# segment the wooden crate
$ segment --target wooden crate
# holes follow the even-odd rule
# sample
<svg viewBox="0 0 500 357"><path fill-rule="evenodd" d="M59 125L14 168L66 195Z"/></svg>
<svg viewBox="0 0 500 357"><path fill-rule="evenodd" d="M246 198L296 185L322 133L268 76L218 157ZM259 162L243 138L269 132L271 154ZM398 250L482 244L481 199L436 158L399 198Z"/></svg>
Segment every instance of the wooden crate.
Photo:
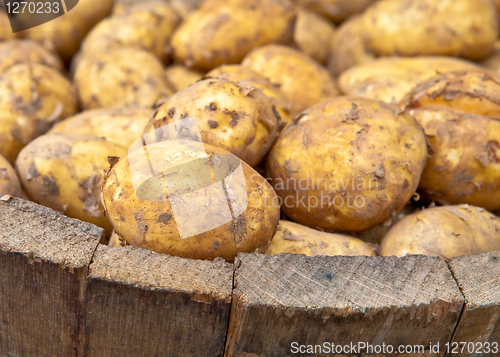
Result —
<svg viewBox="0 0 500 357"><path fill-rule="evenodd" d="M321 354L293 353L298 346L348 345L363 342L372 346L424 346L424 352L402 354L398 356L446 356L446 343L463 342L500 342L500 252L455 258L447 262L426 256L392 257L310 257L287 254L268 256L260 254L240 254L233 265L222 260L199 261L162 255L133 247L112 248L99 244L104 232L95 226L68 218L54 211L27 201L11 198L0 202L0 356L79 356L236 356L247 357L317 355L336 355L331 353ZM483 356L463 352L462 356ZM396 355L389 353L371 354L382 356Z"/></svg>

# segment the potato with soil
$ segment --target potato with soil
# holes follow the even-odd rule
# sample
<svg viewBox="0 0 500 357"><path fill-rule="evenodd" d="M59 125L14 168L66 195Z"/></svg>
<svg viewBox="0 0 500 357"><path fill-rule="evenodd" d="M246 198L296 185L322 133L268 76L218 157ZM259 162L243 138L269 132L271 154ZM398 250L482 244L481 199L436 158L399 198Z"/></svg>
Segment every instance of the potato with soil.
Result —
<svg viewBox="0 0 500 357"><path fill-rule="evenodd" d="M44 135L29 143L20 153L16 161L16 168L23 186L28 194L35 202L62 212L68 216L95 224L105 229L108 235L111 233L111 225L104 215L103 208L100 202L100 193L105 170L109 168L108 157L124 157L128 153L125 148L96 137L71 133L54 133Z"/></svg>
<svg viewBox="0 0 500 357"><path fill-rule="evenodd" d="M7 69L16 64L22 63L29 64L41 64L55 69L61 72L63 71L63 65L58 55L46 49L38 42L28 39L17 39L9 41L0 42L0 73L5 71Z"/></svg>
<svg viewBox="0 0 500 357"><path fill-rule="evenodd" d="M281 210L294 221L307 226L332 231L356 232L368 229L382 223L406 205L415 192L426 161L427 149L424 132L412 117L402 112L395 106L379 101L353 97L337 97L320 103L303 112L297 119L282 132L267 158L267 171L282 204Z"/></svg>
<svg viewBox="0 0 500 357"><path fill-rule="evenodd" d="M317 13L318 13L336 23L339 23L347 19L353 15L361 12L375 0L295 0L296 3Z"/></svg>
<svg viewBox="0 0 500 357"><path fill-rule="evenodd" d="M297 17L294 34L294 42L296 47L320 63L324 65L327 63L330 47L335 31L334 25L329 21L318 14L301 7L297 7Z"/></svg>
<svg viewBox="0 0 500 357"><path fill-rule="evenodd" d="M173 90L168 83L161 62L151 53L134 48L120 48L101 53L84 56L80 59L75 72L75 83L82 106L86 109L121 107L132 106L142 108L150 108L159 100L173 94Z"/></svg>
<svg viewBox="0 0 500 357"><path fill-rule="evenodd" d="M146 130L156 129L189 117L195 117L203 142L222 148L234 154L251 166L257 165L265 156L278 136L281 123L278 113L274 110L272 101L259 90L245 81L236 82L215 78L210 78L198 82L178 92L169 98L158 109Z"/></svg>
<svg viewBox="0 0 500 357"><path fill-rule="evenodd" d="M282 122L286 125L290 124L292 120L291 113L291 104L285 96L277 86L272 84L269 80L251 69L240 65L224 65L218 67L206 74L206 77L212 77L226 79L234 82L238 82L244 80L254 87L262 90L263 94L270 98L281 118Z"/></svg>
<svg viewBox="0 0 500 357"><path fill-rule="evenodd" d="M38 136L44 134L56 122L74 114L78 111L78 103L76 94L70 82L55 69L39 64L16 64L0 74L0 110L3 114L0 118L0 154L4 155L9 162L13 163L17 155L23 146Z"/></svg>
<svg viewBox="0 0 500 357"><path fill-rule="evenodd" d="M273 84L277 86L292 104L292 108L291 112L292 116L313 105L331 97L338 96L339 92L334 80L323 66L305 54L295 49L289 47L278 45L269 45L258 48L253 51L243 60L242 65L251 69L265 77Z"/></svg>
<svg viewBox="0 0 500 357"><path fill-rule="evenodd" d="M173 35L171 43L176 61L196 69L208 71L222 64L235 64L240 62L253 48L271 43L280 43L287 44L292 43L294 26L296 17L294 6L287 0L210 0L202 2L199 8L190 13Z"/></svg>
<svg viewBox="0 0 500 357"><path fill-rule="evenodd" d="M463 255L469 255L500 250L500 218L481 208L467 205L447 206L430 208L408 216L393 226L383 239L380 249L381 255L386 256L394 255L399 257L407 255L418 254L440 257L446 259Z"/></svg>
<svg viewBox="0 0 500 357"><path fill-rule="evenodd" d="M0 195L8 195L21 198L26 198L17 175L14 169L8 161L0 154Z"/></svg>
<svg viewBox="0 0 500 357"><path fill-rule="evenodd" d="M91 30L82 43L81 52L83 55L102 52L113 48L126 47L131 47L143 49L152 53L165 63L169 60L169 40L173 32L180 22L180 18L175 11L171 8L169 4L163 1L149 1L142 3L138 3L119 14L114 15L100 22Z"/></svg>
<svg viewBox="0 0 500 357"><path fill-rule="evenodd" d="M182 65L177 64L173 64L165 69L165 73L167 80L173 88L174 92L177 92L194 83L203 78L204 74L198 71L194 70Z"/></svg>
<svg viewBox="0 0 500 357"><path fill-rule="evenodd" d="M85 111L60 122L55 125L48 133L59 132L65 132L89 135L103 138L108 141L127 148L138 138L143 134L144 130L155 111L149 109L133 108L125 108L106 109L96 109Z"/></svg>
<svg viewBox="0 0 500 357"><path fill-rule="evenodd" d="M399 103L400 100L420 83L433 77L440 73L463 70L476 71L484 70L475 63L455 58L440 56L421 56L412 58L397 58L393 57L381 58L368 63L354 66L342 73L338 79L338 84L340 89L345 95L362 97L380 100L387 102Z"/></svg>
<svg viewBox="0 0 500 357"><path fill-rule="evenodd" d="M338 255L346 255L351 256L358 255L377 256L375 246L368 244L357 238L345 235L322 232L301 225L293 222L280 220L278 228L265 254L272 255L284 253L303 254L308 256L325 255L329 256Z"/></svg>
<svg viewBox="0 0 500 357"><path fill-rule="evenodd" d="M145 157L141 141L136 150L129 151L128 157L120 159L109 172L103 186L102 197L106 213L118 235L129 244L161 253L196 259L211 259L219 257L232 261L239 252L264 252L276 230L279 219L279 208L270 203L276 201L276 194L267 181L249 166L225 150L190 140L169 140L146 145L149 156ZM155 167L154 173L150 168L149 162Z"/></svg>
<svg viewBox="0 0 500 357"><path fill-rule="evenodd" d="M351 38L337 39L336 41L344 42L355 42L363 45L366 51L376 57L397 55L402 56L436 55L455 56L473 60L479 60L489 55L493 48L498 35L499 26L493 3L489 0L446 0L442 1L428 0L384 0L375 2L360 15L355 31L351 33L342 31L342 27L351 25L343 25L338 32L339 36L348 36ZM337 75L348 68L359 63L359 58L346 56L344 51L337 51L338 46L333 46L331 53L331 67Z"/></svg>

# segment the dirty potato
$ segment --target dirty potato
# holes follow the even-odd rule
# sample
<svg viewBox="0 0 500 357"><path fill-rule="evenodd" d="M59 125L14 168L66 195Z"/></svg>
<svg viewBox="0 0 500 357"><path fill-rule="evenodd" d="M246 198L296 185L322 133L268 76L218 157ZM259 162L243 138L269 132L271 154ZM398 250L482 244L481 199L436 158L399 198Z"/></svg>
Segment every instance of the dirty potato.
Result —
<svg viewBox="0 0 500 357"><path fill-rule="evenodd" d="M212 77L226 79L234 82L245 81L256 88L262 90L263 94L270 98L281 118L282 122L286 125L290 124L292 120L291 113L291 104L285 96L277 86L272 84L268 79L249 68L238 65L224 65L216 68L208 73L207 73L206 77Z"/></svg>
<svg viewBox="0 0 500 357"><path fill-rule="evenodd" d="M144 108L150 108L159 100L172 94L173 90L168 83L161 63L152 53L133 48L120 48L101 53L84 56L80 59L75 72L75 84L77 88L82 106L86 109L120 107L132 106Z"/></svg>
<svg viewBox="0 0 500 357"><path fill-rule="evenodd" d="M483 115L465 114L445 108L433 107L426 107L408 111L423 128L429 140L430 154L418 188L427 198L443 204L453 204L466 203L486 208L491 211L500 209L500 119Z"/></svg>
<svg viewBox="0 0 500 357"><path fill-rule="evenodd" d="M334 231L355 232L365 230L385 221L404 206L414 194L426 162L427 150L424 132L412 117L402 112L395 106L379 101L353 97L337 97L320 103L305 111L280 134L267 159L267 170L280 199L282 211L294 221L311 227Z"/></svg>
<svg viewBox="0 0 500 357"><path fill-rule="evenodd" d="M59 71L63 71L63 65L58 55L46 49L38 42L28 39L17 39L9 41L0 42L0 73L3 72L10 67L16 64L22 63L31 64L41 64L55 69Z"/></svg>
<svg viewBox="0 0 500 357"><path fill-rule="evenodd" d="M265 254L272 255L283 253L304 254L308 256L324 255L328 256L339 255L351 256L358 255L377 256L375 247L357 238L345 235L322 232L301 225L293 222L280 220L278 228Z"/></svg>
<svg viewBox="0 0 500 357"><path fill-rule="evenodd" d="M44 135L29 143L20 153L16 161L16 168L22 183L28 194L35 202L62 212L68 216L95 224L105 229L108 235L111 233L111 225L103 213L103 208L100 202L100 194L104 172L109 166L108 157L124 157L128 153L125 148L96 137L71 133L54 133Z"/></svg>
<svg viewBox="0 0 500 357"><path fill-rule="evenodd" d="M296 17L294 6L287 0L211 0L202 2L199 8L190 13L173 35L171 43L176 61L197 69L208 71L222 64L233 64L238 63L255 47L271 43L292 43L294 25Z"/></svg>
<svg viewBox="0 0 500 357"><path fill-rule="evenodd" d="M190 140L171 140L148 144L146 158L140 142L138 151L130 151L128 156L118 161L107 174L102 192L102 199L109 219L117 233L129 244L161 253L196 259L212 259L218 257L231 260L240 252L264 252L276 230L279 219L279 207L272 205L271 201L276 201L276 194L267 181L249 166L225 150ZM152 172L148 163L163 166Z"/></svg>
<svg viewBox="0 0 500 357"><path fill-rule="evenodd" d="M57 132L65 132L76 133L101 137L108 141L127 148L138 138L143 134L144 130L155 111L149 109L133 108L125 108L96 109L85 111L60 122L55 125L50 131L50 133Z"/></svg>
<svg viewBox="0 0 500 357"><path fill-rule="evenodd" d="M292 116L313 105L331 97L339 95L339 91L334 81L326 69L317 62L305 54L295 49L289 47L278 45L267 45L254 50L243 60L242 65L251 69L269 79L271 83L277 86L292 104Z"/></svg>
<svg viewBox="0 0 500 357"><path fill-rule="evenodd" d="M398 103L409 92L420 83L433 77L439 73L463 70L480 71L483 69L476 64L468 61L455 58L440 56L420 56L412 58L400 58L394 57L380 58L369 63L354 66L342 73L338 79L338 84L341 91L346 95L363 97L373 99L382 100L386 102Z"/></svg>
<svg viewBox="0 0 500 357"><path fill-rule="evenodd" d="M0 195L8 195L21 198L26 198L17 175L14 169L8 161L0 154Z"/></svg>
<svg viewBox="0 0 500 357"><path fill-rule="evenodd" d="M81 52L83 55L102 52L113 48L126 47L130 47L139 48L150 52L159 58L162 62L166 63L169 58L169 47L168 42L172 33L180 22L180 18L167 2L161 1L150 1L142 3L138 3L119 14L114 15L100 22L91 30L82 43Z"/></svg>
<svg viewBox="0 0 500 357"><path fill-rule="evenodd" d="M430 208L408 216L393 226L383 239L380 249L381 255L386 256L394 255L399 257L407 255L419 254L431 256L436 256L446 259L463 255L468 255L500 250L500 218L481 208L467 205L447 206Z"/></svg>
<svg viewBox="0 0 500 357"><path fill-rule="evenodd" d="M329 54L329 50L335 31L334 25L329 21L316 13L301 7L297 7L297 17L294 34L294 42L296 47L317 61L322 64L326 64Z"/></svg>
<svg viewBox="0 0 500 357"><path fill-rule="evenodd" d="M173 64L165 69L165 73L167 80L173 88L174 91L177 92L194 83L203 78L203 73L194 70L182 65L177 64Z"/></svg>
<svg viewBox="0 0 500 357"><path fill-rule="evenodd" d="M306 8L318 13L336 23L342 22L353 15L361 12L375 0L295 0L296 3L301 5Z"/></svg>
<svg viewBox="0 0 500 357"><path fill-rule="evenodd" d="M279 134L280 122L279 115L274 109L271 100L260 91L245 81L236 82L215 78L210 78L198 82L178 92L169 98L158 109L150 124L146 130L156 129L168 124L190 117L195 117L203 142L222 148L234 154L251 166L257 165L264 157Z"/></svg>

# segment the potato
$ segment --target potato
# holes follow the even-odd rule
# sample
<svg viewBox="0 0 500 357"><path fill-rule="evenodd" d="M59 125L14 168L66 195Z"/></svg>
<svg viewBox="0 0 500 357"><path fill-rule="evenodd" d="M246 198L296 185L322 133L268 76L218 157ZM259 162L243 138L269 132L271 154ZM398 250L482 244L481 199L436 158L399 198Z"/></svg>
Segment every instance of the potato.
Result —
<svg viewBox="0 0 500 357"><path fill-rule="evenodd" d="M39 64L15 64L0 75L0 110L2 114L0 118L0 154L4 155L9 162L13 163L17 155L24 145L45 132L57 121L77 113L78 105L76 94L70 82L55 69Z"/></svg>
<svg viewBox="0 0 500 357"><path fill-rule="evenodd" d="M72 57L78 50L81 42L90 29L101 20L110 14L113 6L113 0L79 0L78 5L69 11L65 15L38 26L30 28L24 31L20 32L21 36L33 39L41 42L49 49L55 49L59 54L65 63L69 63ZM29 21L29 19L25 18L20 21Z"/></svg>
<svg viewBox="0 0 500 357"><path fill-rule="evenodd" d="M301 7L297 7L297 17L294 34L294 42L296 47L317 61L322 64L326 64L329 54L329 50L335 31L334 25L329 21L316 13Z"/></svg>
<svg viewBox="0 0 500 357"><path fill-rule="evenodd" d="M271 83L279 87L280 89L292 104L292 116L313 105L331 97L340 95L335 82L330 76L327 70L317 62L305 54L295 49L289 47L278 45L267 45L254 50L243 60L242 65L251 69L269 79Z"/></svg>
<svg viewBox="0 0 500 357"><path fill-rule="evenodd" d="M353 15L362 11L375 0L295 0L295 2L313 11L318 13L336 23L342 22Z"/></svg>
<svg viewBox="0 0 500 357"><path fill-rule="evenodd" d="M376 250L373 245L368 244L357 238L339 234L326 233L309 228L293 222L280 220L278 228L265 254L272 255L283 253L304 254L308 256L325 255L329 256L338 255L346 255L350 256L359 255L376 256Z"/></svg>
<svg viewBox="0 0 500 357"><path fill-rule="evenodd" d="M173 94L173 90L167 82L162 64L155 56L148 52L133 48L120 48L97 54L92 54L82 57L77 66L75 74L75 84L77 88L82 106L86 109L120 107L133 106L143 108L150 108L159 100Z"/></svg>
<svg viewBox="0 0 500 357"><path fill-rule="evenodd" d="M491 211L500 209L500 119L481 115L466 114L439 107L426 107L410 110L409 114L415 117L428 136L431 149L431 155L427 163L418 188L425 196L442 204L452 204L467 203L485 208Z"/></svg>
<svg viewBox="0 0 500 357"><path fill-rule="evenodd" d="M21 198L26 198L25 194L21 186L21 184L14 169L8 161L0 154L0 195L8 195Z"/></svg>
<svg viewBox="0 0 500 357"><path fill-rule="evenodd" d="M493 51L490 55L481 61L480 64L487 69L493 72L498 73L500 72L500 41L496 41Z"/></svg>
<svg viewBox="0 0 500 357"><path fill-rule="evenodd" d="M63 65L58 55L47 50L39 43L35 41L27 39L18 39L2 42L0 42L0 73L3 72L10 67L16 64L22 63L31 64L42 64L53 68L59 71L63 71Z"/></svg>
<svg viewBox="0 0 500 357"><path fill-rule="evenodd" d="M119 236L115 230L113 230L111 235L109 239L108 245L111 247L122 247L126 245L126 242Z"/></svg>
<svg viewBox="0 0 500 357"><path fill-rule="evenodd" d="M257 165L265 156L278 136L281 123L270 99L261 92L247 82L241 81L237 83L222 79L213 78L200 81L178 92L166 100L164 104L159 107L146 130L155 129L188 117L194 117L197 121L203 142L222 148L234 154L251 166Z"/></svg>
<svg viewBox="0 0 500 357"><path fill-rule="evenodd" d="M175 64L170 66L165 69L165 73L167 80L173 88L175 92L179 91L203 78L203 73L194 70L178 64Z"/></svg>
<svg viewBox="0 0 500 357"><path fill-rule="evenodd" d="M435 76L436 74L451 71L465 70L480 71L483 69L476 64L465 60L441 56L421 56L413 58L401 58L395 57L391 58L387 57L378 59L372 62L355 66L342 73L338 79L338 84L341 91L345 94L351 96L357 96L397 103L418 84Z"/></svg>
<svg viewBox="0 0 500 357"><path fill-rule="evenodd" d="M274 234L279 220L279 208L270 203L276 200L276 195L269 183L249 166L225 150L201 143L188 140L169 140L147 145L148 160L142 150L142 143L138 142L138 149L116 163L109 172L103 186L102 199L108 216L117 233L129 244L161 253L196 259L212 259L218 257L231 260L240 252L264 252ZM216 162L230 165L229 175L221 174ZM164 164L153 173L150 169L148 162L154 166Z"/></svg>
<svg viewBox="0 0 500 357"><path fill-rule="evenodd" d="M95 224L105 229L107 234L111 234L111 225L103 213L103 209L99 198L104 172L109 166L108 157L124 157L127 153L125 148L96 137L71 133L54 133L41 136L30 143L21 151L16 161L16 168L22 183L28 194L35 202L62 212L68 216Z"/></svg>
<svg viewBox="0 0 500 357"><path fill-rule="evenodd" d="M131 47L140 48L150 52L159 58L162 62L166 63L169 58L169 49L168 42L172 33L180 22L180 18L174 10L165 1L149 1L144 3L139 3L131 7L120 13L103 20L99 23L91 30L82 43L81 50L82 54L99 53L113 48L126 47Z"/></svg>
<svg viewBox="0 0 500 357"><path fill-rule="evenodd" d="M270 98L285 125L291 124L292 120L291 113L290 113L292 105L277 86L272 84L269 80L251 69L240 65L223 65L207 73L206 77L212 77L226 79L234 82L238 82L244 80L256 88L262 90L263 94Z"/></svg>
<svg viewBox="0 0 500 357"><path fill-rule="evenodd" d="M426 140L422 129L411 116L400 111L397 107L380 101L351 97L340 97L327 100L308 109L280 134L267 159L268 174L279 197L282 211L294 221L315 228L333 231L356 232L368 229L385 221L404 206L414 194L426 162L427 152Z"/></svg>
<svg viewBox="0 0 500 357"><path fill-rule="evenodd" d="M11 40L12 40L18 37L17 33L14 33L10 24L10 22L8 16L5 12L1 11L0 12L0 41Z"/></svg>
<svg viewBox="0 0 500 357"><path fill-rule="evenodd" d="M358 20L357 26L349 25L354 31L342 31L342 26L338 32L338 36L345 36L345 39L336 38L337 43L352 42L364 46L366 52L372 53L376 57L395 55L404 56L433 55L456 56L472 60L479 60L487 56L492 50L498 35L499 26L493 3L489 0L383 0L375 2L365 10ZM336 51L340 46L333 46L331 54L332 58L330 67L337 75L348 68L365 60L367 56L348 56L345 50Z"/></svg>
<svg viewBox="0 0 500 357"><path fill-rule="evenodd" d="M201 3L200 7L189 14L174 34L171 41L175 60L189 67L208 71L222 64L237 64L255 47L271 43L292 43L294 26L296 17L293 5L287 0L209 0Z"/></svg>
<svg viewBox="0 0 500 357"><path fill-rule="evenodd" d="M154 111L149 109L131 108L116 108L114 109L96 109L85 111L58 123L51 129L50 133L57 132L67 132L76 133L101 137L108 141L127 148L138 138L142 135L146 126L153 115Z"/></svg>
<svg viewBox="0 0 500 357"><path fill-rule="evenodd" d="M430 208L408 216L393 226L384 238L381 245L380 252L383 256L395 255L400 257L405 255L418 254L433 256L438 256L444 259L465 255L477 254L492 251L500 250L500 219L482 208L465 205L447 206Z"/></svg>

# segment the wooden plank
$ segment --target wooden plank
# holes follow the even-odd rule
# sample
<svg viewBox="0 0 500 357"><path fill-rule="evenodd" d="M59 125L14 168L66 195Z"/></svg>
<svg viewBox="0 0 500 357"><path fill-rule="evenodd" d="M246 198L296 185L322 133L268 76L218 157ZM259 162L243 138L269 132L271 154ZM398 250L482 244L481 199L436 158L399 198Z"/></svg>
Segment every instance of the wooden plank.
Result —
<svg viewBox="0 0 500 357"><path fill-rule="evenodd" d="M233 272L233 266L221 259L214 261L191 260L159 254L130 246L117 248L100 246L96 252L90 271L86 293L85 318L85 327L87 344L84 355L103 357L114 356L125 357L180 356L184 357L221 356L223 352L230 312Z"/></svg>
<svg viewBox="0 0 500 357"><path fill-rule="evenodd" d="M82 344L83 283L93 254L105 231L96 226L69 218L48 208L40 206L31 202L3 196L5 200L0 199L0 356L45 356L56 357L81 356Z"/></svg>
<svg viewBox="0 0 500 357"><path fill-rule="evenodd" d="M448 261L451 270L465 298L465 305L454 335L451 348L457 347L458 353L448 355L453 356L500 356L500 252L488 253L454 258ZM482 350L486 350L487 342L491 344L496 343L498 347L498 353L477 353L479 347L483 346ZM468 343L463 352L461 343Z"/></svg>
<svg viewBox="0 0 500 357"><path fill-rule="evenodd" d="M437 258L419 256L397 257L346 257L342 256L330 257L322 256L310 257L287 254L271 256L256 254L240 254L235 264L233 299L226 351L226 356L260 357L302 355L296 349L300 346L332 344L349 347L343 351L356 354L370 351L350 350L350 343L356 346L360 342L370 343L375 353L377 348L381 349L377 356L395 355L384 352L382 343L386 345L385 352L390 352L389 344L396 352L400 345L424 346L425 352L419 353L398 354L412 356L444 356L444 343L450 341L464 302L463 298L445 262ZM430 351L430 342L434 346L440 343L440 351ZM326 355L317 348L314 355ZM321 351L332 356L326 348Z"/></svg>

